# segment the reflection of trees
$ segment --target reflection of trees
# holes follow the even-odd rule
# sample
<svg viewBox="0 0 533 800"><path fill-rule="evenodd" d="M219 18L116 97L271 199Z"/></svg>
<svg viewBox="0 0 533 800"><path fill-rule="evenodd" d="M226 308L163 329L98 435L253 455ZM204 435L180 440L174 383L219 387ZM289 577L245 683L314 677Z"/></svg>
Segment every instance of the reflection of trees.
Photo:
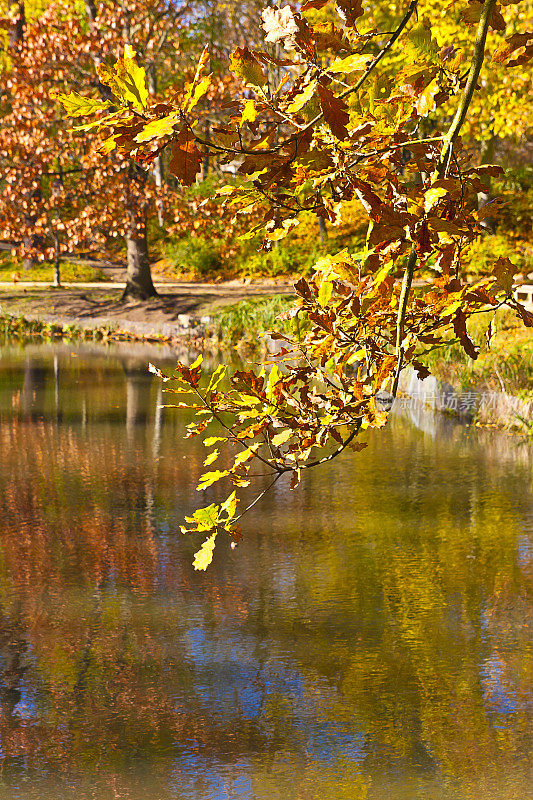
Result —
<svg viewBox="0 0 533 800"><path fill-rule="evenodd" d="M189 786L188 757L209 788L209 765L247 763L257 798L401 797L398 782L410 798L439 796L451 785L458 797L507 799L506 785L525 796L527 784L519 763L531 758L533 669L530 643L532 572L520 522L528 507L522 495L527 473L499 465L480 450L454 441L436 443L400 427L360 457L308 478L300 495L279 484L270 504L247 523L245 542L233 553L222 546L208 575L194 575L189 559L195 544L176 534L183 515L190 508L195 476L205 455L200 444L181 441L183 416L166 413L163 427L154 405L162 401L132 366L130 399L122 382L110 389L112 403L121 404L115 421L106 413L98 376L92 394L85 373L78 367L77 396L64 391L70 376L60 373L60 403L87 401L88 430L63 422L24 423L13 418L0 426L1 469L0 474L0 666L6 694L0 708L4 774L16 773L21 755L26 766L69 776L81 768L100 775L117 772L117 792L126 799L141 797L123 765L144 760L153 776L155 797L169 798L169 757L183 786Z"/></svg>
<svg viewBox="0 0 533 800"><path fill-rule="evenodd" d="M153 404L150 391L153 380L153 374L148 371L146 365L139 365L138 361L124 360L123 365L126 381L126 422L128 433L131 437L134 431L136 426L145 426L153 413Z"/></svg>
<svg viewBox="0 0 533 800"><path fill-rule="evenodd" d="M46 386L47 370L45 366L28 357L25 361L24 370L24 379L22 395L22 408L23 414L27 417L39 416L42 411Z"/></svg>

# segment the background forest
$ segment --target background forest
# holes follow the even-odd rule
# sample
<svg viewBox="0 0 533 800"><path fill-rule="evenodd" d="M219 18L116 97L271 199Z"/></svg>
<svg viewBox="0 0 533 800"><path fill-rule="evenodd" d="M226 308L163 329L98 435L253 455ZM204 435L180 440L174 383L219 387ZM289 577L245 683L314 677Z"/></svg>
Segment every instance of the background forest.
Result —
<svg viewBox="0 0 533 800"><path fill-rule="evenodd" d="M242 276L290 276L308 273L320 252L347 249L355 255L365 247L366 215L358 199L344 203L339 223L334 226L310 213L283 241L264 249L260 238L241 238L250 220L238 217L214 195L217 187L240 181L240 162L221 165L216 155L205 156L197 181L189 188L181 186L168 168L168 153L161 154L147 172L113 151L103 160L90 136L79 133L54 99L54 92L71 91L109 99L109 89L98 81L96 66L112 63L129 43L147 69L149 91L162 102L171 100L192 78L204 46L209 44L211 87L201 102L206 140L236 93L240 79L227 69L230 54L238 47L264 46L260 22L265 0L166 2L159 0L123 0L119 2L76 0L58 3L36 0L14 3L2 0L0 39L0 272L4 280L52 278L52 264L62 262L63 275L70 280L98 279L103 273L73 257L86 256L123 262L127 254L147 296L152 292L151 275L209 280ZM479 163L501 163L506 174L492 180L490 194L479 194L479 205L491 204L484 221L485 235L461 256L464 273L485 274L498 256L508 256L524 274L533 269L532 75L528 67L506 70L488 57L480 87L461 137ZM419 5L419 20L430 19L438 46L452 42L458 48L471 32L452 4L423 0ZM494 51L515 30L530 30L533 24L533 2L527 0L506 9L500 28L489 33L488 52ZM384 29L399 16L398 4L372 6L365 14ZM425 119L418 132L430 137L435 121ZM329 6L314 15L327 31ZM390 71L396 70L401 51L390 59ZM370 87L379 102L379 79ZM268 78L274 85L276 68L271 65ZM450 114L445 104L436 114Z"/></svg>

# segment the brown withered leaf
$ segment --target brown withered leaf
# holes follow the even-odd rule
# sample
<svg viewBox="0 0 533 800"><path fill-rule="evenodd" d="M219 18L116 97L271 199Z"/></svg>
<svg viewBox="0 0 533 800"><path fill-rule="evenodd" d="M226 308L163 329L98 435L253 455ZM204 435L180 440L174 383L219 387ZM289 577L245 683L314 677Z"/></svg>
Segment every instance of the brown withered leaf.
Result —
<svg viewBox="0 0 533 800"><path fill-rule="evenodd" d="M292 474L290 488L292 490L296 489L300 483L301 477L301 471L302 470L298 469L291 473Z"/></svg>
<svg viewBox="0 0 533 800"><path fill-rule="evenodd" d="M294 284L294 288L298 294L307 300L311 300L313 296L309 285L307 281L302 277L299 281Z"/></svg>
<svg viewBox="0 0 533 800"><path fill-rule="evenodd" d="M326 87L318 85L317 89L322 110L326 121L330 127L333 133L338 139L343 140L348 136L347 125L349 121L349 116L346 102L342 99L335 96L333 92Z"/></svg>
<svg viewBox="0 0 533 800"><path fill-rule="evenodd" d="M533 31L521 33L516 33L506 39L504 43L497 49L493 56L493 60L497 63L506 64L510 66L514 66L526 63L533 55ZM510 60L511 55L524 47L524 50L515 59Z"/></svg>
<svg viewBox="0 0 533 800"><path fill-rule="evenodd" d="M459 338L461 344L466 353L474 360L479 356L479 351L474 344L468 335L466 325L467 315L460 309L458 309L454 317L453 323L455 335Z"/></svg>
<svg viewBox="0 0 533 800"><path fill-rule="evenodd" d="M368 447L368 443L362 442L354 442L347 446L353 451L356 452L360 452L364 449Z"/></svg>
<svg viewBox="0 0 533 800"><path fill-rule="evenodd" d="M172 156L169 165L171 171L183 185L190 186L194 183L197 174L200 170L201 160L201 154L196 145L194 134L187 129L183 128L178 134L172 146Z"/></svg>
<svg viewBox="0 0 533 800"><path fill-rule="evenodd" d="M431 239L427 221L424 221L421 225L417 233L415 246L418 254L422 257L432 252Z"/></svg>
<svg viewBox="0 0 533 800"><path fill-rule="evenodd" d="M362 0L337 0L336 4L339 12L345 21L346 26L349 27L356 28L357 19L363 15Z"/></svg>
<svg viewBox="0 0 533 800"><path fill-rule="evenodd" d="M505 31L506 27L506 24L501 12L499 5L496 5L493 10L490 23L490 27L494 30L501 31Z"/></svg>
<svg viewBox="0 0 533 800"><path fill-rule="evenodd" d="M320 50L326 50L330 49L337 53L350 50L350 46L342 31L336 27L333 23L320 23L313 26L312 31L312 38L316 46Z"/></svg>
<svg viewBox="0 0 533 800"><path fill-rule="evenodd" d="M482 1L481 3L480 0L470 0L468 5L461 13L461 17L463 21L466 25L470 25L477 24L481 16L481 12L483 7Z"/></svg>
<svg viewBox="0 0 533 800"><path fill-rule="evenodd" d="M423 380L431 374L428 368L418 360L414 359L411 363L415 370L417 374L418 380Z"/></svg>
<svg viewBox="0 0 533 800"><path fill-rule="evenodd" d="M525 308L522 304L518 302L513 302L512 306L518 315L520 316L526 327L533 327L533 314Z"/></svg>
<svg viewBox="0 0 533 800"><path fill-rule="evenodd" d="M319 10L325 6L328 0L308 0L304 4L301 9L302 12L312 9Z"/></svg>

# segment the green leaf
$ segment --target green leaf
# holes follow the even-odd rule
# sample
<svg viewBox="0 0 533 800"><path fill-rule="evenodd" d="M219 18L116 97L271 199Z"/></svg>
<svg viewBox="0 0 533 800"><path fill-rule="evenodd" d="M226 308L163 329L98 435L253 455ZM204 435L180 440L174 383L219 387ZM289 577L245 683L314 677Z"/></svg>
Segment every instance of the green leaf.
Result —
<svg viewBox="0 0 533 800"><path fill-rule="evenodd" d="M52 98L58 100L64 107L69 117L89 116L99 111L107 110L111 105L111 102L86 97L74 92L71 92L67 95L55 93L50 93Z"/></svg>
<svg viewBox="0 0 533 800"><path fill-rule="evenodd" d="M199 551L195 555L193 563L194 569L205 571L212 561L217 533L216 532L206 540L202 545Z"/></svg>
<svg viewBox="0 0 533 800"><path fill-rule="evenodd" d="M237 48L231 55L230 69L237 77L241 77L246 83L255 86L263 86L268 82L259 63L248 48L243 48Z"/></svg>
<svg viewBox="0 0 533 800"><path fill-rule="evenodd" d="M217 526L219 522L219 509L218 505L212 504L210 506L196 510L192 517L185 517L186 521L190 523L195 523L197 531L207 531L211 530Z"/></svg>

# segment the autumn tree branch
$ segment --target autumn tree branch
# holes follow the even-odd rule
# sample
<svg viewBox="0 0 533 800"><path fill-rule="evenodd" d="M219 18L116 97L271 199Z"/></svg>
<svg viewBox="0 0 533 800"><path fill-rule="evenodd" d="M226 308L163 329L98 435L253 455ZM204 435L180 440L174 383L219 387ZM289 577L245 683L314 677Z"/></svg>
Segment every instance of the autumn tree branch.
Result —
<svg viewBox="0 0 533 800"><path fill-rule="evenodd" d="M485 0L478 26L475 45L470 68L464 90L454 118L447 133L444 137L444 143L434 176L434 180L442 178L446 174L456 140L464 123L476 88L477 82L484 60L487 35L496 0ZM403 333L411 288L417 261L416 249L413 244L403 280L399 303L396 341L397 365L394 381L392 395L396 397L402 367L404 352L402 345L403 339Z"/></svg>

